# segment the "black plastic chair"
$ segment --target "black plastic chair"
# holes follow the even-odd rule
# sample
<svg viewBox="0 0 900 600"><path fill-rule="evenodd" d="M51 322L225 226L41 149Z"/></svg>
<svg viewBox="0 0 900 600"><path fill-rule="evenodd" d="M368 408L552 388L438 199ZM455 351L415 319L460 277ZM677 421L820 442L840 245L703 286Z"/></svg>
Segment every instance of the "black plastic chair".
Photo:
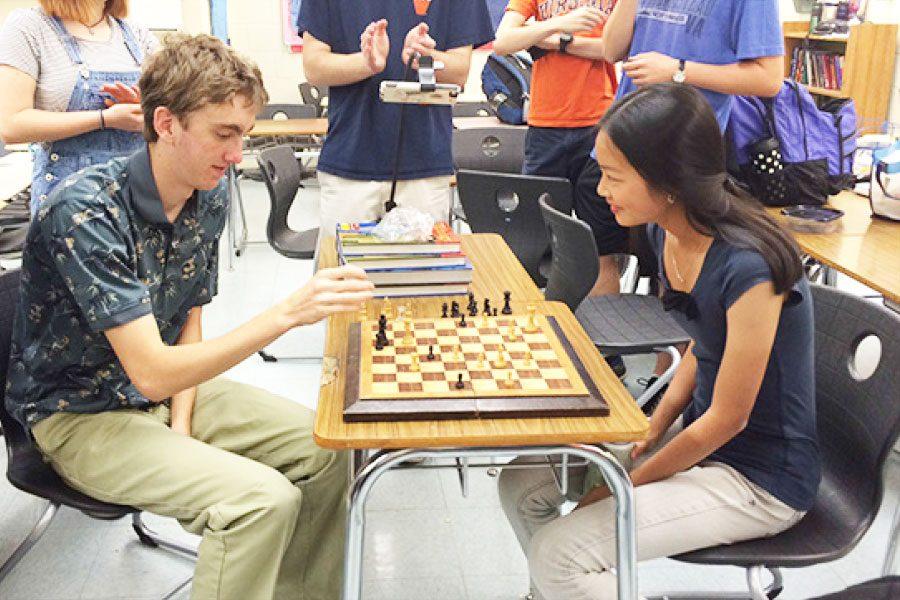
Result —
<svg viewBox="0 0 900 600"><path fill-rule="evenodd" d="M318 242L319 228L300 231L292 230L288 224L288 215L298 193L302 176L301 168L294 155L293 149L288 144L261 150L257 158L262 176L268 190L271 206L266 230L268 242L277 252L289 258L304 259L314 258Z"/></svg>
<svg viewBox="0 0 900 600"><path fill-rule="evenodd" d="M542 288L546 281L541 272L541 262L549 255L550 242L538 205L538 198L545 193L549 194L555 207L564 212L572 212L571 184L568 179L466 170L459 170L457 174L457 187L460 201L472 233L496 233L501 235L536 284Z"/></svg>
<svg viewBox="0 0 900 600"><path fill-rule="evenodd" d="M316 117L322 117L327 116L327 105L326 100L328 96L328 88L316 86L307 82L302 82L298 84L298 88L303 104L313 106L316 110Z"/></svg>
<svg viewBox="0 0 900 600"><path fill-rule="evenodd" d="M494 116L495 114L494 110L488 102L458 102L452 106L452 117L475 117Z"/></svg>
<svg viewBox="0 0 900 600"><path fill-rule="evenodd" d="M673 363L636 401L642 406L670 381L680 360L676 345L689 342L689 338L680 326L663 308L658 297L633 294L587 296L596 281L599 269L596 243L592 232L587 224L551 206L543 196L539 201L542 215L550 232L551 256L551 271L545 292L546 299L564 301L573 311L590 338L604 355L645 354L655 352L667 352L673 359Z"/></svg>
<svg viewBox="0 0 900 600"><path fill-rule="evenodd" d="M868 531L882 502L884 491L884 466L900 433L900 379L896 376L900 361L900 315L869 301L829 287L812 285L815 317L816 391L818 442L822 459L823 475L814 506L794 527L773 537L705 549L673 557L677 560L698 564L739 566L747 570L752 597L758 599L773 598L781 591L780 569L809 566L838 559L850 552ZM870 334L876 336L881 342L881 357L875 370L867 379L860 379L852 367L859 343ZM761 581L764 569L774 575L774 583L764 590ZM887 555L893 556L898 537L894 530ZM874 595L853 597L878 598ZM900 589L894 581L892 589Z"/></svg>
<svg viewBox="0 0 900 600"><path fill-rule="evenodd" d="M900 576L890 576L868 581L849 587L844 590L823 596L820 596L809 600L895 600L900 597Z"/></svg>
<svg viewBox="0 0 900 600"><path fill-rule="evenodd" d="M142 543L151 547L162 547L197 557L196 550L160 538L142 523L140 509L129 506L111 504L94 499L72 488L58 476L31 441L24 427L7 412L5 401L0 401L0 415L7 451L7 478L16 488L49 501L46 509L30 533L0 568L0 582L6 577L43 535L61 505L73 508L92 518L104 520L114 520L131 515L133 529ZM19 301L19 286L20 272L16 270L0 272L0 390L5 389L14 315Z"/></svg>
<svg viewBox="0 0 900 600"><path fill-rule="evenodd" d="M284 104L272 103L264 106L257 115L257 119L266 119L270 120L287 119L307 119L316 118L318 115L316 107L308 104Z"/></svg>
<svg viewBox="0 0 900 600"><path fill-rule="evenodd" d="M458 169L462 169L521 174L524 160L524 144L526 127L497 127L490 128L454 129L452 135L452 149L454 165Z"/></svg>

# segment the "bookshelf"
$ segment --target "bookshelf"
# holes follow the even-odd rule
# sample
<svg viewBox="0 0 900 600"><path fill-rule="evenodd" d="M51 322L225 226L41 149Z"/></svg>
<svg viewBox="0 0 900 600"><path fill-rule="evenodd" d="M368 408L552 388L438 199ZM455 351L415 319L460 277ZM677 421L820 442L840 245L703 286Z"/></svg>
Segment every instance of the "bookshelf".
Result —
<svg viewBox="0 0 900 600"><path fill-rule="evenodd" d="M785 77L790 77L791 63L795 48L807 46L810 50L842 56L842 81L839 90L807 85L810 92L817 96L835 98L853 98L862 132L876 132L882 122L887 119L896 51L898 25L867 23L851 26L849 35L843 37L812 35L808 33L809 23L805 21L783 23L785 50Z"/></svg>

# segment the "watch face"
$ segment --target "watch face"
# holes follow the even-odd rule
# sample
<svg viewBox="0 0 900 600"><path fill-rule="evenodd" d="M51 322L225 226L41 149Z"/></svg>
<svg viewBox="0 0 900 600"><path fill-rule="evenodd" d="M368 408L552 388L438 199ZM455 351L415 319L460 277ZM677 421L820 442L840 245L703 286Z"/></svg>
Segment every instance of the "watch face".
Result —
<svg viewBox="0 0 900 600"><path fill-rule="evenodd" d="M572 33L566 32L560 34L560 41L568 43L572 41L573 37Z"/></svg>
<svg viewBox="0 0 900 600"><path fill-rule="evenodd" d="M686 79L685 74L685 72L681 70L677 70L673 76L673 81L676 83L684 83L685 79Z"/></svg>

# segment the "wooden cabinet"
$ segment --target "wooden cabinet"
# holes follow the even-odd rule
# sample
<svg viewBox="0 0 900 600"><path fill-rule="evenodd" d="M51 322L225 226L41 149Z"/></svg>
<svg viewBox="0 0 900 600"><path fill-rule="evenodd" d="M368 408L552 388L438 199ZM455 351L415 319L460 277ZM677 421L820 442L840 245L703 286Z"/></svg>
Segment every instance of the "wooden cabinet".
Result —
<svg viewBox="0 0 900 600"><path fill-rule="evenodd" d="M849 35L842 37L809 35L809 22L784 22L783 27L785 47L785 76L789 77L794 47L807 46L811 49L843 55L843 75L841 88L836 90L807 86L811 93L821 96L853 99L859 120L859 127L862 132L876 132L887 118L891 95L895 61L898 25L866 23L851 26Z"/></svg>

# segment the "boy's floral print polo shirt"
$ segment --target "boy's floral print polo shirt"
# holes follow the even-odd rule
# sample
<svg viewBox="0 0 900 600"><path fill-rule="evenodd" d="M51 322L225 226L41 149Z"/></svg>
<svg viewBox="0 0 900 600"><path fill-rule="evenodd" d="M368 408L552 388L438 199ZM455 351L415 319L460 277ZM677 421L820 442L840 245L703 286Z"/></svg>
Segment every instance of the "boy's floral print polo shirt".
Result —
<svg viewBox="0 0 900 600"><path fill-rule="evenodd" d="M28 233L22 264L20 302L14 326L6 396L7 409L27 427L58 411L93 413L124 408L147 408L151 404L134 388L103 332L153 313L165 344L175 344L191 308L208 303L216 293L218 240L224 227L228 205L227 185L224 179L213 191L196 191L173 223L166 218L152 172L147 147L132 156L83 170L62 182L41 208Z"/></svg>

